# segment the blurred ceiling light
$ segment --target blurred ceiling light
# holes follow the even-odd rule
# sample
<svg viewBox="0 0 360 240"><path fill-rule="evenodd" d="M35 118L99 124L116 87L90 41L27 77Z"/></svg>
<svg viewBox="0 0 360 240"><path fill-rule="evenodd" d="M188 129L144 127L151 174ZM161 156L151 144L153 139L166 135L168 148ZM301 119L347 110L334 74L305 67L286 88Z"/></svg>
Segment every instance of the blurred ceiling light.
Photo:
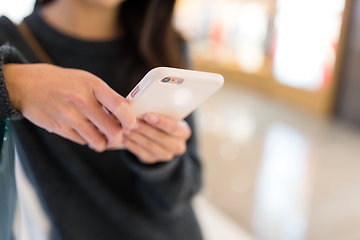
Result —
<svg viewBox="0 0 360 240"><path fill-rule="evenodd" d="M4 15L8 17L11 20L16 23L20 23L24 17L28 16L33 10L35 0L0 0L0 15Z"/></svg>
<svg viewBox="0 0 360 240"><path fill-rule="evenodd" d="M274 59L273 71L276 78L279 82L287 85L308 90L317 90L323 87L326 75L325 72L328 68L333 69L335 59L331 56L339 36L334 39L334 29L338 34L341 24L336 23L342 19L340 17L345 5L345 0L277 0L277 11L276 20L277 34L275 38Z"/></svg>
<svg viewBox="0 0 360 240"><path fill-rule="evenodd" d="M276 124L271 127L266 135L264 149L263 161L260 170L258 178L255 196L253 219L253 224L256 233L261 240L299 240L304 239L307 229L307 223L309 184L309 164L310 146L308 140L298 131L284 124Z"/></svg>

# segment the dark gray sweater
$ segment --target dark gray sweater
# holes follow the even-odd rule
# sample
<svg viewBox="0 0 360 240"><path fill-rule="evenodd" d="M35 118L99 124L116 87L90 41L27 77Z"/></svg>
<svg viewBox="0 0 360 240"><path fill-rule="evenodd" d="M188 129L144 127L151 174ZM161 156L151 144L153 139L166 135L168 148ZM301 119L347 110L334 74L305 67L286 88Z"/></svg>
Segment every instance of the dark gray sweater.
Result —
<svg viewBox="0 0 360 240"><path fill-rule="evenodd" d="M201 183L201 168L197 155L192 116L186 118L194 133L187 143L188 150L184 155L175 157L171 162L152 165L144 165L130 152L122 150L97 153L85 146L81 146L38 127L25 119L13 121L14 136L18 152L26 173L37 192L40 200L52 224L52 239L75 240L111 239L148 240L202 240L201 233L191 206L191 199L199 190ZM24 19L37 39L56 64L63 67L82 69L89 71L101 78L122 95L126 96L132 86L124 83L129 76L119 75L118 67L127 62L122 53L126 46L122 39L106 42L86 42L66 36L54 30L43 21L38 13L35 13ZM6 17L0 17L0 45L9 44L0 48L0 117L18 119L21 114L12 108L1 69L3 63L23 63L27 60L30 64L39 62L20 36L16 29Z"/></svg>

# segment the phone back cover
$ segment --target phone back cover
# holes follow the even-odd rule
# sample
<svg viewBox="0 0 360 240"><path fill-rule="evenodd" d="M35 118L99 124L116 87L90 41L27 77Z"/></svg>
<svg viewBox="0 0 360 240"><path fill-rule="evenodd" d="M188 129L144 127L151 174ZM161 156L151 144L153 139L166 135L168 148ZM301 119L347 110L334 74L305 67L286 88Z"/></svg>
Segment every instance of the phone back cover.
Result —
<svg viewBox="0 0 360 240"><path fill-rule="evenodd" d="M134 112L138 118L143 118L144 115L149 112L160 113L180 120L187 116L204 101L217 91L222 86L224 81L222 76L219 74L195 71L162 67L151 70L130 93L127 98ZM185 80L180 84L174 83L165 83L160 81L166 77L181 78Z"/></svg>

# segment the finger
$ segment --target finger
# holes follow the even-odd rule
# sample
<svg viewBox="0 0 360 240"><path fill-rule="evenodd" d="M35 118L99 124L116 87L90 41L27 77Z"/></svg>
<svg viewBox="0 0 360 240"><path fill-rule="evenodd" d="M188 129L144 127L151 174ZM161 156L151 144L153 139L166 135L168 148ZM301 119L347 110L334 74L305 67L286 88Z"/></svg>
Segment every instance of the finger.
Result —
<svg viewBox="0 0 360 240"><path fill-rule="evenodd" d="M185 138L177 138L170 135L160 130L141 121L137 121L137 128L132 130L131 132L137 132L154 141L161 145L162 147L177 155L182 155L186 150L186 142Z"/></svg>
<svg viewBox="0 0 360 240"><path fill-rule="evenodd" d="M182 120L183 121L179 121L169 117L160 114L148 113L144 118L147 123L169 134L170 135L178 137L183 137L187 139L191 136L191 132L190 128L186 121Z"/></svg>
<svg viewBox="0 0 360 240"><path fill-rule="evenodd" d="M122 96L117 93L112 89L103 81L99 81L94 85L93 92L96 99L105 107L118 118L122 125L124 129L129 129L133 128L134 124L135 124L136 120L135 116L128 102Z"/></svg>
<svg viewBox="0 0 360 240"><path fill-rule="evenodd" d="M107 139L107 143L106 148L113 148L117 147L121 144L122 140L122 128L119 122L116 121L114 117L105 110L104 109L97 101L92 102L89 107L85 108L82 109L82 110L84 114L99 130L101 132L105 135Z"/></svg>
<svg viewBox="0 0 360 240"><path fill-rule="evenodd" d="M85 139L78 134L74 129L67 129L69 130L58 131L54 131L54 133L62 137L70 140L81 145L85 145L87 143Z"/></svg>
<svg viewBox="0 0 360 240"><path fill-rule="evenodd" d="M38 126L45 129L50 133L54 133L62 137L70 140L81 145L85 145L87 143L85 139L80 136L75 130L69 127L67 127L66 123L62 123L57 121L54 121L53 118L50 118L44 114L40 113L38 113L38 117L43 120L44 125L42 126Z"/></svg>
<svg viewBox="0 0 360 240"><path fill-rule="evenodd" d="M157 160L166 161L170 161L173 159L174 155L168 150L161 145L151 139L148 138L141 134L134 131L125 131L125 134L128 139L144 148L154 156Z"/></svg>
<svg viewBox="0 0 360 240"><path fill-rule="evenodd" d="M84 138L93 150L100 152L104 151L106 147L106 140L105 136L101 133L99 131L89 120L81 120L83 121L79 121L73 122L71 126L77 131L82 138Z"/></svg>
<svg viewBox="0 0 360 240"><path fill-rule="evenodd" d="M156 163L156 159L155 158L151 153L141 146L132 141L126 137L124 137L123 142L123 144L127 150L128 150L138 157L139 160L143 163L148 164L152 164Z"/></svg>
<svg viewBox="0 0 360 240"><path fill-rule="evenodd" d="M89 119L87 119L78 109L75 108L71 109L60 109L58 110L61 114L62 119L60 124L55 125L53 129L60 131L66 130L67 128L71 128L75 130L91 147L93 149L100 152L105 150L106 146L106 139L104 135L96 128ZM66 128L64 126L70 126Z"/></svg>
<svg viewBox="0 0 360 240"><path fill-rule="evenodd" d="M62 132L53 132L60 136L64 138L68 139L76 143L81 145L85 145L87 143L85 139L80 136L77 132L73 130L68 130L70 131Z"/></svg>

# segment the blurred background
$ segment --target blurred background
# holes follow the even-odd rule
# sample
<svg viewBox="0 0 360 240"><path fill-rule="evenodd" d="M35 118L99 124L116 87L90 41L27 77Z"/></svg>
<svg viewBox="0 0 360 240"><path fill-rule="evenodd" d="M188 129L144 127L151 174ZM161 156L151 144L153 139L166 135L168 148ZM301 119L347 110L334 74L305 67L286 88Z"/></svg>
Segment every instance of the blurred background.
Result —
<svg viewBox="0 0 360 240"><path fill-rule="evenodd" d="M360 1L349 0L178 0L175 8L174 24L188 43L193 69L220 73L226 78L224 87L196 111L199 150L204 166L204 188L194 202L206 239L246 240L250 239L269 240L347 240L360 239L360 64ZM0 15L5 15L17 22L32 11L34 0L0 0Z"/></svg>

